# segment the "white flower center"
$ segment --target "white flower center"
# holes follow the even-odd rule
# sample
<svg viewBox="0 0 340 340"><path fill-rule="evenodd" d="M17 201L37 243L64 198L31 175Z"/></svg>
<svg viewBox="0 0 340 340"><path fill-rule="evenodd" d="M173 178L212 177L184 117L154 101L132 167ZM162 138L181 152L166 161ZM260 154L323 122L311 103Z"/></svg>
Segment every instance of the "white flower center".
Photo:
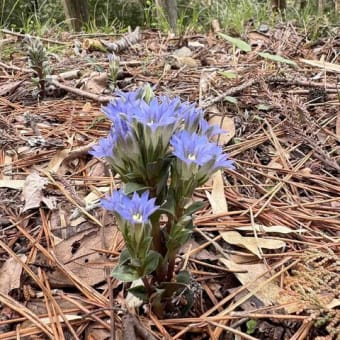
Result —
<svg viewBox="0 0 340 340"><path fill-rule="evenodd" d="M194 154L188 154L188 159L192 161L195 161L196 159L196 155Z"/></svg>
<svg viewBox="0 0 340 340"><path fill-rule="evenodd" d="M147 124L150 126L154 124L154 120L150 120Z"/></svg>
<svg viewBox="0 0 340 340"><path fill-rule="evenodd" d="M143 217L140 213L136 213L135 215L134 213L132 217L134 221L138 223L142 223L143 219Z"/></svg>

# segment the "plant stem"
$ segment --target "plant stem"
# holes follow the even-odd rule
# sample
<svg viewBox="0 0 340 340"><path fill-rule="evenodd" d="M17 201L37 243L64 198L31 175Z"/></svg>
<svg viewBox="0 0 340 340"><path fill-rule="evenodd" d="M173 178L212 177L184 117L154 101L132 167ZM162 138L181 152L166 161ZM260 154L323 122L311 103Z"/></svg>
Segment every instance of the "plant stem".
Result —
<svg viewBox="0 0 340 340"><path fill-rule="evenodd" d="M162 237L159 220L159 216L155 216L157 217L151 218L152 230L153 245L153 249L159 253L164 257L166 251L165 247L162 247ZM163 261L161 261L158 266L156 270L156 278L157 282L162 282L166 279L165 278L166 275Z"/></svg>
<svg viewBox="0 0 340 340"><path fill-rule="evenodd" d="M154 289L150 284L147 278L145 277L143 277L142 280L145 287L147 291L149 298L154 291Z"/></svg>
<svg viewBox="0 0 340 340"><path fill-rule="evenodd" d="M175 251L173 255L172 253L169 257L168 265L167 276L167 281L170 282L171 282L173 276L175 264L176 254L176 252Z"/></svg>
<svg viewBox="0 0 340 340"><path fill-rule="evenodd" d="M163 253L161 241L161 230L160 228L159 217L157 216L153 218L151 218L152 229L151 233L152 233L153 244L153 248L162 255L163 255Z"/></svg>

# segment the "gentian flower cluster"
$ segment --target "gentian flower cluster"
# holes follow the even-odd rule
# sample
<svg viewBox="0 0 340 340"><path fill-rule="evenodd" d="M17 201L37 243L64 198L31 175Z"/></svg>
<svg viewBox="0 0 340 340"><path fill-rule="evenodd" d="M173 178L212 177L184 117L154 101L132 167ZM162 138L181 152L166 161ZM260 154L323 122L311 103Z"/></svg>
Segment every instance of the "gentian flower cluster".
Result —
<svg viewBox="0 0 340 340"><path fill-rule="evenodd" d="M220 169L233 167L233 163L216 143L211 141L211 137L222 132L218 126L211 126L204 118L203 112L194 105L184 102L177 98L173 99L163 96L155 97L150 87L127 93L117 92L118 97L102 109L112 123L112 127L107 136L101 139L90 153L96 157L105 158L115 173L119 174L125 186L101 201L103 207L113 212L125 240L126 248L122 253L118 265L111 274L122 281L132 281L142 278L146 292L149 297L157 291L165 291L164 283L173 281L175 258L179 249L191 235L192 225L192 214L199 208L197 203L191 203L191 197L195 189L205 183L213 173Z"/></svg>

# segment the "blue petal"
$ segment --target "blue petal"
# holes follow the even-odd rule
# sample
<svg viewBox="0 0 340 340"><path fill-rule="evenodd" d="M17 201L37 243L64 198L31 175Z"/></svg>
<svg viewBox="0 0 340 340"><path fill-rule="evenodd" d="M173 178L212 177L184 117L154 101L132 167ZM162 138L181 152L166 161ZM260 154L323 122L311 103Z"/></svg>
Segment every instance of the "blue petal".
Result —
<svg viewBox="0 0 340 340"><path fill-rule="evenodd" d="M111 196L101 200L102 206L118 215L123 219L132 224L143 223L149 222L150 216L160 207L155 204L155 198L148 199L149 191L145 192L140 196L135 192L132 197L127 196L121 191L114 191Z"/></svg>

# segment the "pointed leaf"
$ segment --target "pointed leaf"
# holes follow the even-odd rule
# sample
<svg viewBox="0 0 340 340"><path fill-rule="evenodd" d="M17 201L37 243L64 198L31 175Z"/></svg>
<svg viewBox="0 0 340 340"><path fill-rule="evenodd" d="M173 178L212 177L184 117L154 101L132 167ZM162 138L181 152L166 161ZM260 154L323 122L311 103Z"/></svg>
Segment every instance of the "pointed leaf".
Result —
<svg viewBox="0 0 340 340"><path fill-rule="evenodd" d="M237 98L230 96L226 96L224 99L224 100L230 102L228 103L237 104L238 101Z"/></svg>
<svg viewBox="0 0 340 340"><path fill-rule="evenodd" d="M124 185L124 192L127 196L128 195L135 192L142 192L147 190L151 188L149 187L148 187L143 184L133 182L129 182Z"/></svg>
<svg viewBox="0 0 340 340"><path fill-rule="evenodd" d="M251 46L247 43L244 41L240 39L236 38L230 36L219 32L218 34L223 38L230 42L230 43L234 45L241 50L245 52L250 52L251 50Z"/></svg>
<svg viewBox="0 0 340 340"><path fill-rule="evenodd" d="M228 79L233 79L237 78L237 74L233 72L229 71L220 71L219 74L220 74Z"/></svg>
<svg viewBox="0 0 340 340"><path fill-rule="evenodd" d="M298 66L297 65L295 62L285 58L279 55L274 55L269 53L263 52L259 52L259 55L264 58L267 59L277 62L284 63L294 66Z"/></svg>
<svg viewBox="0 0 340 340"><path fill-rule="evenodd" d="M191 215L198 211L204 207L206 203L202 201L196 201L187 208L184 213L186 215Z"/></svg>

